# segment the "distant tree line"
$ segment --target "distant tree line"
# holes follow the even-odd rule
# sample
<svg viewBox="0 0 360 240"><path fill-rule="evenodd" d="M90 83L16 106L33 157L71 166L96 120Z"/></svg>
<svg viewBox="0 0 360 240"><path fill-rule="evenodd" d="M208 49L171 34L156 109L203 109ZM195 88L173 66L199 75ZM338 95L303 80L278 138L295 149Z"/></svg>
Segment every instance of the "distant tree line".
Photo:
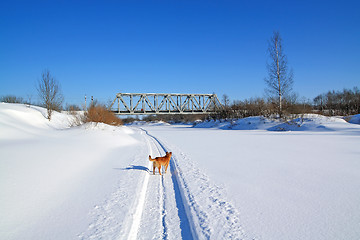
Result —
<svg viewBox="0 0 360 240"><path fill-rule="evenodd" d="M212 116L212 118L217 119L234 119L243 118L251 116L279 117L279 106L277 101L272 98L267 99L258 97L242 100L236 100L231 104L227 106L224 105L224 110L219 112L218 114ZM311 113L313 108L311 102L307 101L300 102L295 95L286 99L282 99L282 103L281 118L288 118L290 115L297 114Z"/></svg>
<svg viewBox="0 0 360 240"><path fill-rule="evenodd" d="M0 98L0 102L11 103L19 103L24 104L28 103L21 97L18 97L14 95L5 95Z"/></svg>
<svg viewBox="0 0 360 240"><path fill-rule="evenodd" d="M37 103L37 102L32 101L30 97L27 98L29 99L24 99L23 97L19 97L14 95L9 94L11 95L5 95L0 97L0 102L11 103L27 104L31 105L44 107L44 104L40 102ZM64 110L69 111L79 111L83 109L79 106L75 104L66 104L65 107L61 105L58 106L56 110L56 111L60 111Z"/></svg>
<svg viewBox="0 0 360 240"><path fill-rule="evenodd" d="M335 91L333 90L315 97L312 101L301 99L296 95L294 94L282 100L282 117L287 118L292 115L296 115L308 113L316 113L328 116L340 115L344 116L360 114L360 91L358 87L354 87L353 89L345 89L341 91ZM231 104L229 104L229 100L226 96L223 101L224 110L212 116L213 119L234 119L252 116L278 117L278 102L272 98L253 98L242 100L236 100Z"/></svg>
<svg viewBox="0 0 360 240"><path fill-rule="evenodd" d="M314 103L314 109L318 111L323 114L332 116L333 115L342 115L346 116L360 113L360 91L358 87L354 87L353 89L345 89L341 91L329 91L326 93L321 94L315 97L313 101Z"/></svg>

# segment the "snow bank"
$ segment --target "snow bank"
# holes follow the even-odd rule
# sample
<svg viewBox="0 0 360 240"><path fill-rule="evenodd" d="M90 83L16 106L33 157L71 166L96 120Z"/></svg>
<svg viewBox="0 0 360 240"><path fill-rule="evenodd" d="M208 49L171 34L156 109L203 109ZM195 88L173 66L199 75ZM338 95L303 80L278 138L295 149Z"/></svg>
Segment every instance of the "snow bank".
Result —
<svg viewBox="0 0 360 240"><path fill-rule="evenodd" d="M17 104L10 104L0 103L0 193L0 239L74 239L86 228L92 220L88 214L92 208L103 201L109 195L119 188L118 194L129 196L122 205L121 211L128 209L136 188L126 187L137 182L138 175L125 172L121 174L121 169L140 159L145 159L147 154L139 140L133 137L133 131L125 127L115 127L102 124L94 124L90 123L79 127L69 128L70 115L55 112L50 123L43 115L45 109ZM121 223L121 216L125 219L126 213L117 218ZM142 154L143 156L137 158L135 154Z"/></svg>
<svg viewBox="0 0 360 240"><path fill-rule="evenodd" d="M355 115L351 116L348 118L348 122L351 123L356 124L360 124L360 114Z"/></svg>
<svg viewBox="0 0 360 240"><path fill-rule="evenodd" d="M336 117L328 117L320 115L314 114L305 114L304 116L297 118L281 124L279 124L268 129L270 131L333 131L348 128L350 125L344 120L340 118Z"/></svg>
<svg viewBox="0 0 360 240"><path fill-rule="evenodd" d="M194 124L194 128L214 128L228 130L257 130L280 131L332 131L351 128L353 127L347 122L341 118L335 117L328 117L320 115L314 114L306 114L301 117L286 122L282 122L278 120L272 120L262 117L257 116L255 117L249 117L241 119L234 121L212 121L198 122ZM354 122L356 122L357 117L354 117Z"/></svg>
<svg viewBox="0 0 360 240"><path fill-rule="evenodd" d="M53 116L51 121L47 120L44 116L46 116L46 109L39 107L21 104L16 104L0 103L0 130L2 134L0 134L0 138L6 137L7 138L13 138L29 136L35 134L41 130L56 129L62 129L69 128L70 124L73 120L73 116L56 112L53 112Z"/></svg>

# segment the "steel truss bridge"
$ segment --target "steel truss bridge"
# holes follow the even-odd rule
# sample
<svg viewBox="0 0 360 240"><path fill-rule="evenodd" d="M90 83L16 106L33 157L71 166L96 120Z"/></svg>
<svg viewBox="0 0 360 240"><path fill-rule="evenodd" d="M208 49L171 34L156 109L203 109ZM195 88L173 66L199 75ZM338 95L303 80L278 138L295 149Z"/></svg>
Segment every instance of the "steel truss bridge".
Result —
<svg viewBox="0 0 360 240"><path fill-rule="evenodd" d="M165 114L212 114L224 109L216 94L169 94L147 93L118 93L110 106L110 110L116 114L121 115L142 115Z"/></svg>

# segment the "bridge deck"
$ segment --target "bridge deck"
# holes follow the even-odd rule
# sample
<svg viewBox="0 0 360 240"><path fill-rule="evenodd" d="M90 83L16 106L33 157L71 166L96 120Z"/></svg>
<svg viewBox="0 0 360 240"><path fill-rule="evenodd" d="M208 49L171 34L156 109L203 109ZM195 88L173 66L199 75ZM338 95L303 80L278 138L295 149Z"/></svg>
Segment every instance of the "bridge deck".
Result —
<svg viewBox="0 0 360 240"><path fill-rule="evenodd" d="M110 110L116 114L121 115L142 115L165 114L210 114L215 113L223 109L223 107L215 94L169 94L163 93L159 94L155 93L118 93L115 98L110 107ZM117 106L114 105L117 100Z"/></svg>
<svg viewBox="0 0 360 240"><path fill-rule="evenodd" d="M214 111L205 111L207 112L199 111L181 111L183 112L177 111L179 112L173 111L144 111L146 112L139 110L141 111L135 111L131 112L127 111L120 111L112 110L113 113L117 115L155 115L159 114L163 115L176 114L182 114L186 115L191 114L214 114L218 112Z"/></svg>

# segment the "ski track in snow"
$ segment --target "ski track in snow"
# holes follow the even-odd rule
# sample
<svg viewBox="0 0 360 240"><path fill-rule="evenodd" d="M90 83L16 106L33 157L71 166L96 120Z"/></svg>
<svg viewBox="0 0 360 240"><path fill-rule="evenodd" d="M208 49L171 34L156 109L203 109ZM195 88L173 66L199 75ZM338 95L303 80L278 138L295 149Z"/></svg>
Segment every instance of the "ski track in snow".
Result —
<svg viewBox="0 0 360 240"><path fill-rule="evenodd" d="M157 237L153 237L153 239L158 239L159 237L163 239L189 239L194 238L191 232L188 217L184 211L184 204L182 199L178 190L179 188L178 183L174 175L176 172L174 166L170 165L169 173L164 174L159 178L157 171L155 176L151 175L151 179L150 182L157 185L158 193L157 193L152 190L157 188L152 186L148 189L148 198L152 198L152 195L159 195L158 201L148 201L148 204L157 204L160 214L161 235ZM150 155L155 156L163 155L170 150L166 148L154 137L145 130L141 129L144 134L149 147ZM152 219L148 218L149 214L151 215L152 208L146 207L143 216L143 223ZM139 229L139 232L145 230ZM152 167L150 167L150 168L152 172ZM145 229L148 229L144 226ZM152 166L151 161L150 164Z"/></svg>
<svg viewBox="0 0 360 240"><path fill-rule="evenodd" d="M79 239L208 239L248 239L240 223L237 210L228 202L222 199L221 189L210 184L209 178L198 170L186 155L175 147L169 148L166 144L150 134L143 128L133 128L143 137L148 149L146 149L152 157L163 155L167 152L173 152L169 167L169 171L160 177L156 169L155 176L152 172L152 162L148 161L148 167L142 167L141 178L137 179L138 185L133 191L134 196L125 196L131 194L123 190L135 178L131 178L126 182L119 182L115 191L99 206L95 206L90 214L93 221L85 232L79 235ZM135 164L143 163L144 151L139 152L135 157L134 167L140 169ZM180 169L179 160L182 164L185 169ZM118 201L122 199L130 199L127 202ZM197 183L192 187L192 181ZM129 203L132 198L134 203ZM123 211L128 208L128 212Z"/></svg>
<svg viewBox="0 0 360 240"><path fill-rule="evenodd" d="M220 188L211 184L209 178L198 170L192 163L188 157L174 146L170 148L166 144L150 134L144 129L142 129L152 140L166 152L171 150L173 154L170 164L172 187L175 192L175 199L180 220L181 234L182 239L256 239L254 238L248 238L240 223L239 214L232 204L224 200ZM186 168L186 178L179 164L180 160ZM188 181L197 182L192 189ZM171 186L168 183L164 186ZM169 178L163 178L162 181ZM168 238L171 239L179 239L177 238Z"/></svg>
<svg viewBox="0 0 360 240"><path fill-rule="evenodd" d="M94 220L85 232L79 235L79 239L180 239L194 239L191 234L189 222L185 213L183 204L179 191L173 176L173 168L171 165L167 174L160 176L157 171L155 177L152 173L152 163L146 159L148 162L147 172L143 171L142 178L138 180L139 183L135 191L134 203L129 209L129 213L125 213L121 210L127 208L126 203L119 201L119 199L131 199L131 196L125 196L130 193L122 190L127 183L119 183L116 191L109 196L100 206L95 206L90 214ZM158 156L163 155L167 150L144 130L138 130L143 137L148 147L147 151L153 156ZM135 161L144 156L143 152L136 154ZM125 221L119 221L116 219L125 219ZM120 217L125 214L127 217Z"/></svg>

